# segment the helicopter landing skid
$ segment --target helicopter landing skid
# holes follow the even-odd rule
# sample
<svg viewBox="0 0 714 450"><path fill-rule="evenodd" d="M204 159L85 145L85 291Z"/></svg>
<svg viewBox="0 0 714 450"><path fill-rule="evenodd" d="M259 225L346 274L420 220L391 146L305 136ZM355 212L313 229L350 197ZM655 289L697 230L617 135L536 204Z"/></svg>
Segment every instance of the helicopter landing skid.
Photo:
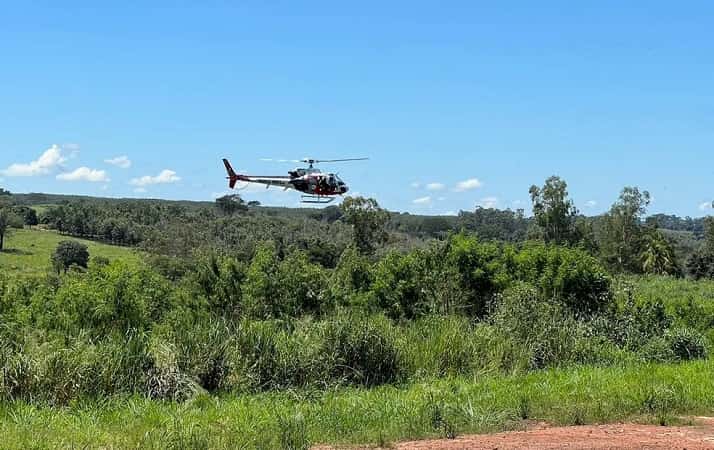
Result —
<svg viewBox="0 0 714 450"><path fill-rule="evenodd" d="M315 204L328 204L334 201L335 199L334 197L330 197L313 195L301 195L302 203Z"/></svg>

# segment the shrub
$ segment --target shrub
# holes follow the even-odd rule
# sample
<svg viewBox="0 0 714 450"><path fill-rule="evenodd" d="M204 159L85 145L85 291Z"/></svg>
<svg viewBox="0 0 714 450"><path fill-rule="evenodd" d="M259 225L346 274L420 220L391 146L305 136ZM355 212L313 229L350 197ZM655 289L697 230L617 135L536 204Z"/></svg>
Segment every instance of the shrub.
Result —
<svg viewBox="0 0 714 450"><path fill-rule="evenodd" d="M591 315L603 310L612 301L611 282L605 270L596 259L584 251L572 248L553 246L537 243L529 243L525 248L514 256L517 278L537 286L541 295L545 298L559 299L569 310L578 315Z"/></svg>
<svg viewBox="0 0 714 450"><path fill-rule="evenodd" d="M678 359L684 361L699 359L705 359L707 356L707 349L704 337L696 331L686 328L678 328L669 331L665 334L665 338L674 356Z"/></svg>
<svg viewBox="0 0 714 450"><path fill-rule="evenodd" d="M373 274L372 267L367 257L363 256L353 247L348 247L341 255L336 267L332 273L329 282L330 295L335 301L337 305L344 306L353 306L365 309L369 306L369 295L373 280Z"/></svg>
<svg viewBox="0 0 714 450"><path fill-rule="evenodd" d="M240 325L233 348L230 353L232 371L230 375L230 384L234 389L258 391L284 388L292 386L293 374L287 367L284 349L287 338L286 333L281 327L279 323L274 321L243 321Z"/></svg>
<svg viewBox="0 0 714 450"><path fill-rule="evenodd" d="M89 254L87 246L77 241L61 241L58 245L52 257L52 262L58 273L62 270L66 271L72 266L78 266L86 269L89 261Z"/></svg>
<svg viewBox="0 0 714 450"><path fill-rule="evenodd" d="M47 329L59 329L70 335L76 334L82 329L93 332L97 337L115 331L122 333L130 329L146 330L156 321L160 320L164 313L172 307L169 284L165 280L147 268L132 268L118 261L106 266L93 268L86 274L67 277L55 292L40 289L32 298L32 308L35 319Z"/></svg>
<svg viewBox="0 0 714 450"><path fill-rule="evenodd" d="M154 337L152 346L157 368L163 370L168 376L173 371L183 374L202 388L210 392L214 392L229 389L228 376L232 369L228 353L233 344L235 337L231 326L223 319L215 319L178 311L171 316L170 327L165 326L154 330Z"/></svg>
<svg viewBox="0 0 714 450"><path fill-rule="evenodd" d="M585 336L582 325L570 316L556 303L544 301L534 287L524 284L518 284L505 292L498 300L495 311L490 322L500 331L526 347L530 355L530 366L535 369L574 361L577 341Z"/></svg>
<svg viewBox="0 0 714 450"><path fill-rule="evenodd" d="M446 250L446 254L443 260L447 267L454 267L458 272L459 283L464 292L464 311L474 317L481 317L486 314L488 304L494 294L500 292L511 284L512 278L510 274L512 271L504 257L504 249L494 243L480 243L476 238L459 234L451 237Z"/></svg>
<svg viewBox="0 0 714 450"><path fill-rule="evenodd" d="M324 337L321 351L322 357L327 359L329 368L333 379L366 386L373 386L396 381L402 373L401 360L395 341L393 325L383 316L364 317L353 315L341 315L330 320L325 324Z"/></svg>
<svg viewBox="0 0 714 450"><path fill-rule="evenodd" d="M412 319L425 315L430 309L426 288L427 282L426 277L429 269L425 263L425 256L423 251L418 250L406 255L401 255L395 252L390 253L377 264L374 273L373 294L379 309L393 319Z"/></svg>

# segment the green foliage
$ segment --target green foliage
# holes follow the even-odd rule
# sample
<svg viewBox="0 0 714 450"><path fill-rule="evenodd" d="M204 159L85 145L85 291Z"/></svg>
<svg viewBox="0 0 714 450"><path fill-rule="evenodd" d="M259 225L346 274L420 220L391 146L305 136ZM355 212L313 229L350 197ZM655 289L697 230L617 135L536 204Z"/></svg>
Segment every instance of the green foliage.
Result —
<svg viewBox="0 0 714 450"><path fill-rule="evenodd" d="M0 251L4 249L5 238L9 233L11 228L22 228L22 219L13 212L12 208L8 206L4 206L0 202Z"/></svg>
<svg viewBox="0 0 714 450"><path fill-rule="evenodd" d="M221 257L212 253L199 259L198 263L191 273L191 278L195 287L195 295L204 298L207 302L210 309L222 315L229 316L240 316L241 310L243 283L246 278L246 269L243 264L233 258ZM172 273L173 277L178 278L178 276ZM167 266L163 266L165 271Z"/></svg>
<svg viewBox="0 0 714 450"><path fill-rule="evenodd" d="M510 209L504 211L493 208L487 208L477 207L474 212L460 211L458 217L456 229L462 231L466 231L473 232L478 235L480 239L487 240L500 240L504 241L517 242L525 240L530 220L525 217L523 210L511 211Z"/></svg>
<svg viewBox="0 0 714 450"><path fill-rule="evenodd" d="M370 303L370 293L372 286L374 276L372 266L367 258L359 253L354 247L348 247L341 255L336 267L332 273L329 282L330 295L335 300L336 304L343 306L351 306L366 309Z"/></svg>
<svg viewBox="0 0 714 450"><path fill-rule="evenodd" d="M411 319L427 314L431 310L426 288L429 265L425 262L426 252L417 250L406 255L402 255L395 252L390 253L377 264L374 271L374 281L372 289L377 308L384 311L391 317L397 319Z"/></svg>
<svg viewBox="0 0 714 450"><path fill-rule="evenodd" d="M51 231L24 228L15 230L6 239L6 252L0 252L0 265L5 273L17 275L45 275L52 267L51 257L60 242L65 239L60 235ZM140 259L140 254L124 247L112 246L85 240L79 240L82 244L86 245L91 256L103 256L113 261L119 259L130 264L136 264Z"/></svg>
<svg viewBox="0 0 714 450"><path fill-rule="evenodd" d="M576 225L578 211L572 200L568 198L567 183L556 175L548 178L542 188L533 185L529 191L532 200L535 222L539 228L539 233L546 243L565 244L576 244L580 239Z"/></svg>
<svg viewBox="0 0 714 450"><path fill-rule="evenodd" d="M488 303L494 294L507 287L511 280L511 276L508 271L506 266L501 258L506 254L497 243L480 243L476 238L463 235L454 235L449 242L445 262L450 267L455 268L458 272L460 284L464 292L464 307L466 312L472 316L480 317L486 314Z"/></svg>
<svg viewBox="0 0 714 450"><path fill-rule="evenodd" d="M665 339L668 343L675 358L679 360L686 361L698 359L703 359L707 357L707 348L704 337L699 333L693 330L685 328L679 328L666 332Z"/></svg>
<svg viewBox="0 0 714 450"><path fill-rule="evenodd" d="M245 313L251 317L266 318L279 316L282 306L278 303L280 286L278 279L279 262L274 242L267 242L258 247L246 274L246 279L243 288Z"/></svg>
<svg viewBox="0 0 714 450"><path fill-rule="evenodd" d="M700 279L705 278L714 279L714 217L707 217L704 222L704 247L691 254L687 262L687 271L689 275L696 279Z"/></svg>
<svg viewBox="0 0 714 450"><path fill-rule="evenodd" d="M650 202L650 194L646 191L641 191L636 187L626 187L622 191L618 200L611 208L605 219L604 227L601 232L600 243L603 258L611 268L620 272L641 273L642 269L641 255L644 243L643 241L645 233L642 224L642 219Z"/></svg>
<svg viewBox="0 0 714 450"><path fill-rule="evenodd" d="M39 224L38 217L36 212L33 208L26 206L14 206L12 209L12 213L22 220L23 224L29 226L34 226Z"/></svg>
<svg viewBox="0 0 714 450"><path fill-rule="evenodd" d="M258 248L247 271L243 288L244 298L243 309L249 317L266 319L270 318L295 317L305 314L318 314L331 308L326 272L320 266L310 263L305 253L297 252L291 254L280 262L274 244L267 242Z"/></svg>
<svg viewBox="0 0 714 450"><path fill-rule="evenodd" d="M581 315L589 315L603 310L612 300L610 278L597 260L583 250L538 244L528 244L519 252L513 256L513 261L509 263L511 270L519 280L531 283L538 287L541 295L545 298L559 299L573 313Z"/></svg>
<svg viewBox="0 0 714 450"><path fill-rule="evenodd" d="M644 237L643 250L641 257L643 273L661 275L680 275L681 271L673 248L662 233L658 229L648 230Z"/></svg>
<svg viewBox="0 0 714 450"><path fill-rule="evenodd" d="M704 250L705 251L698 251L691 255L686 264L687 273L696 280L705 279L714 279L714 254Z"/></svg>
<svg viewBox="0 0 714 450"><path fill-rule="evenodd" d="M354 244L363 254L370 254L374 252L376 245L380 244L386 240L386 233L384 228L389 220L389 213L381 208L375 199L366 199L362 197L346 197L340 207L343 215L343 220L352 226L354 235Z"/></svg>
<svg viewBox="0 0 714 450"><path fill-rule="evenodd" d="M400 355L395 340L395 331L389 321L384 318L376 316L366 318L358 315L346 315L337 317L326 324L324 339L322 346L322 354L328 358L332 377L352 383L367 386L373 386L396 381L400 377L401 367Z"/></svg>
<svg viewBox="0 0 714 450"><path fill-rule="evenodd" d="M505 336L509 336L524 347L528 353L530 367L536 369L574 361L577 341L584 338L583 327L575 320L566 314L559 305L542 300L537 290L527 285L516 285L504 293L499 300L495 311L491 319L492 324Z"/></svg>
<svg viewBox="0 0 714 450"><path fill-rule="evenodd" d="M485 315L488 304L494 294L501 292L517 281L528 282L538 287L541 296L560 301L576 314L590 314L600 311L611 299L609 278L596 259L581 250L534 243L526 244L520 251L513 247L503 248L496 244L479 243L475 238L457 235L450 240L446 263L450 267L454 267L460 273L462 285L466 292L468 310L477 316Z"/></svg>
<svg viewBox="0 0 714 450"><path fill-rule="evenodd" d="M77 266L86 269L89 261L89 254L87 246L77 241L61 241L58 245L52 257L52 263L58 273L62 270L66 273L69 268L73 266Z"/></svg>
<svg viewBox="0 0 714 450"><path fill-rule="evenodd" d="M216 207L222 214L227 215L232 215L236 213L249 210L245 202L240 196L241 195L233 194L231 195L227 195L220 197L215 200Z"/></svg>

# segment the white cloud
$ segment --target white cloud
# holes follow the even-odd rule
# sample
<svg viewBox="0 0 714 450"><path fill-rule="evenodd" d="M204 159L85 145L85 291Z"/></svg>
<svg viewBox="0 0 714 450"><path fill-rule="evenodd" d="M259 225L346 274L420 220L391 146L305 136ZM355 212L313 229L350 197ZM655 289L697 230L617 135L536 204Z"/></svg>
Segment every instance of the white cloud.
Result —
<svg viewBox="0 0 714 450"><path fill-rule="evenodd" d="M704 202L699 205L699 210L704 211L706 212L711 210L714 209L714 202Z"/></svg>
<svg viewBox="0 0 714 450"><path fill-rule="evenodd" d="M53 145L48 149L36 160L29 163L14 163L1 172L3 175L13 177L27 177L45 175L51 172L56 168L60 166L67 161L67 157L63 155L62 148L57 145Z"/></svg>
<svg viewBox="0 0 714 450"><path fill-rule="evenodd" d="M430 204L432 200L430 196L428 196L424 197L418 198L412 201L413 204L418 205L426 205Z"/></svg>
<svg viewBox="0 0 714 450"><path fill-rule="evenodd" d="M412 182L410 186L415 189L419 189L421 186L421 184L417 182Z"/></svg>
<svg viewBox="0 0 714 450"><path fill-rule="evenodd" d="M57 175L56 179L63 181L77 181L100 182L106 182L110 181L105 171L92 169L85 167L80 167L71 172L64 173Z"/></svg>
<svg viewBox="0 0 714 450"><path fill-rule="evenodd" d="M590 200L585 203L585 207L588 208L592 208L596 207L598 203L594 200Z"/></svg>
<svg viewBox="0 0 714 450"><path fill-rule="evenodd" d="M111 159L107 159L106 158L105 163L111 164L123 169L127 169L131 167L132 163L132 162L127 156L123 155Z"/></svg>
<svg viewBox="0 0 714 450"><path fill-rule="evenodd" d="M459 182L454 190L457 192L463 192L476 189L482 186L482 182L475 178L473 178Z"/></svg>
<svg viewBox="0 0 714 450"><path fill-rule="evenodd" d="M483 198L478 202L478 206L488 209L497 207L499 201L498 198L494 197L485 197L487 198Z"/></svg>
<svg viewBox="0 0 714 450"><path fill-rule="evenodd" d="M180 176L177 176L176 172L171 170L166 169L156 176L144 176L139 178L135 178L130 181L130 184L134 186L143 187L150 185L175 183L181 180Z"/></svg>
<svg viewBox="0 0 714 450"><path fill-rule="evenodd" d="M445 187L445 185L441 183L435 182L434 182L426 185L426 189L430 191L440 191L444 189Z"/></svg>

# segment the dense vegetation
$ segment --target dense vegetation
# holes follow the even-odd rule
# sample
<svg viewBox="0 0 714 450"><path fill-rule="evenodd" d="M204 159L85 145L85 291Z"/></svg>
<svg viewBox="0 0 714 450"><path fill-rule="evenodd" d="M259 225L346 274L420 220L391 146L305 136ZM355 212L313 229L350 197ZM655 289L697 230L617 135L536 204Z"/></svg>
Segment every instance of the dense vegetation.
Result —
<svg viewBox="0 0 714 450"><path fill-rule="evenodd" d="M278 444L288 448L302 448L322 431L330 432L329 442L376 440L356 423L319 429L314 405L291 404L289 391L324 401L332 390L378 388L400 397L438 378L456 378L455 387L474 380L497 385L507 375L526 385L543 370L590 371L606 378L621 369L640 377L651 364L678 364L707 357L714 328L713 291L714 221L645 216L650 194L627 187L605 216L584 218L572 204L564 181L552 176L543 187L531 187L534 218L526 218L523 212L479 209L450 218L387 213L373 199L347 199L342 206L315 210L282 210L244 203L238 196L223 197L213 204L3 195L0 216L7 224L2 233L28 234L56 237L40 273L0 272L0 399L8 405L1 415L40 414L46 408L131 399L200 402L213 409L210 393L254 406L258 416L268 402L303 411L305 416L290 413L265 426L273 435L242 444L273 449L278 435L302 437L299 445ZM410 434L404 427L389 429L390 439L486 429L475 425L484 415L472 414L471 422L455 414L447 400L419 401L413 402L419 414L432 414L432 421L404 416L418 424ZM620 409L615 404L607 417L635 414L662 415L711 405L670 399L670 387L655 386ZM504 408L494 428L520 416L554 417L544 409L558 394L545 392L542 397L505 397L496 402ZM108 256L66 235L134 247L142 251ZM184 446L202 447L201 443L230 447L230 432L213 442L203 429L199 436L176 431ZM566 399L585 419L599 415L579 400ZM672 233L690 233L687 247L679 244ZM682 365L700 373L711 364ZM135 446L142 442L131 439L119 445ZM373 391L353 391L368 398Z"/></svg>

